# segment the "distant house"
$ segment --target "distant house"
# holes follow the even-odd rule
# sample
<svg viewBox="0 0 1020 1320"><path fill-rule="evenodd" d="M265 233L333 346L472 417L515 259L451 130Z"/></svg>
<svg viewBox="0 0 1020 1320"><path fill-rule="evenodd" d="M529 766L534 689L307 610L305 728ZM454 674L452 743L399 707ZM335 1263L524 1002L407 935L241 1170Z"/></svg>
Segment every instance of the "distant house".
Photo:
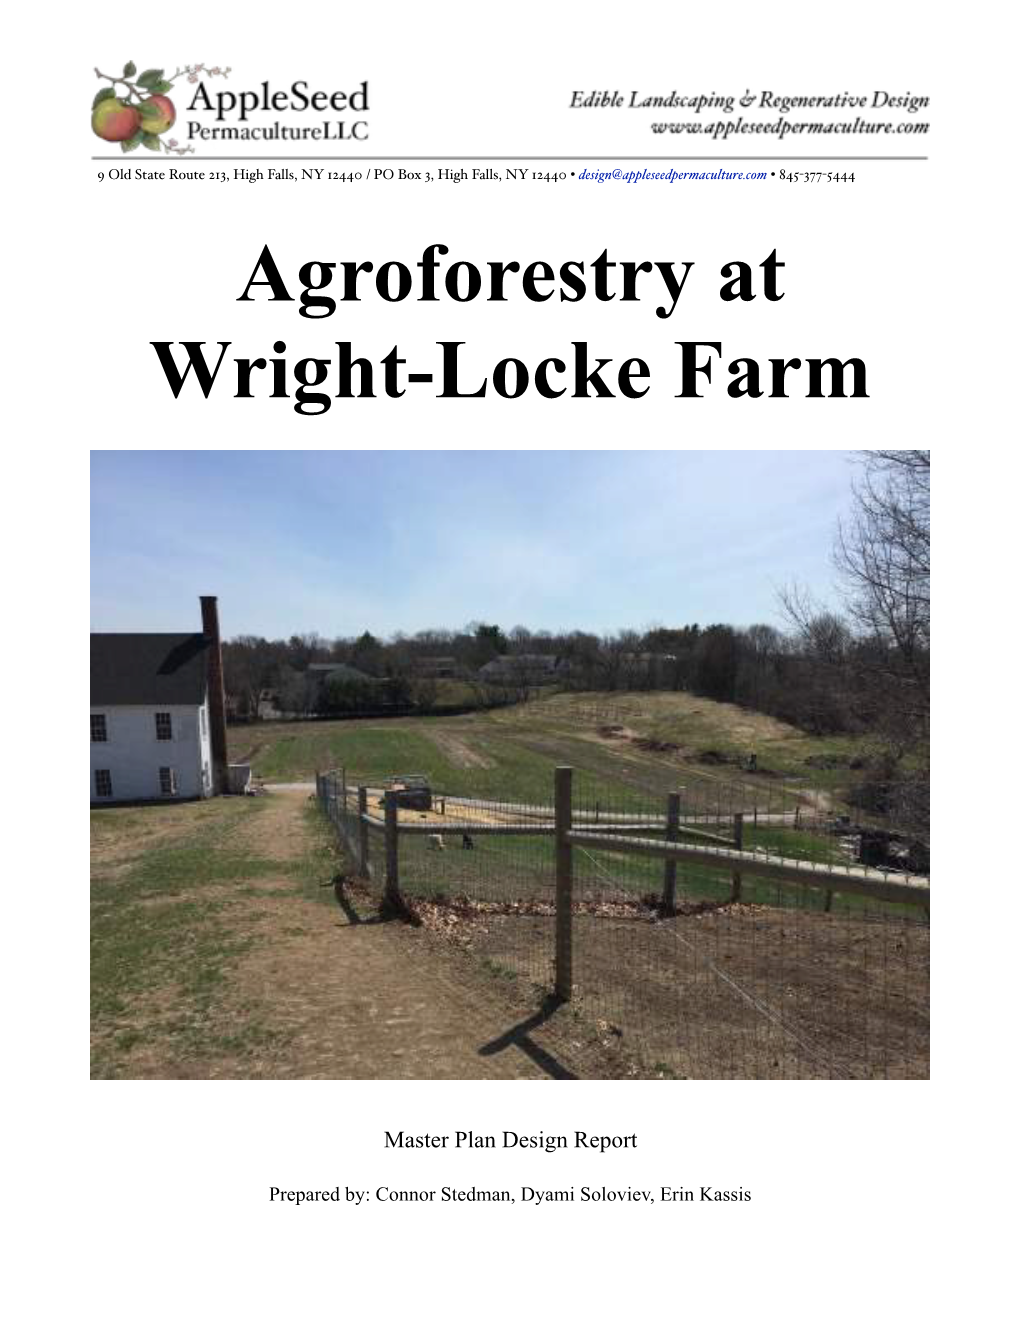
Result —
<svg viewBox="0 0 1020 1320"><path fill-rule="evenodd" d="M227 790L227 750L222 661L216 596L201 597L202 631L190 633L92 633L91 638L91 800L93 804L173 798L204 798Z"/></svg>
<svg viewBox="0 0 1020 1320"><path fill-rule="evenodd" d="M557 682L559 663L557 657L548 655L517 654L500 656L490 661L479 670L480 677L487 682L497 684L518 684L539 685Z"/></svg>

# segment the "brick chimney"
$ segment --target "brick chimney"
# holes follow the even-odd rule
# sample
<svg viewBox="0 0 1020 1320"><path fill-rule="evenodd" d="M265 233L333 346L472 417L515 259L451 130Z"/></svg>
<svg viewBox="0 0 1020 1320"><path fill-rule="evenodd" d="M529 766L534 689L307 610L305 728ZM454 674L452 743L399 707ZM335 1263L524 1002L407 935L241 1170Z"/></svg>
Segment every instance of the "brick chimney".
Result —
<svg viewBox="0 0 1020 1320"><path fill-rule="evenodd" d="M210 737L212 756L212 776L214 793L221 794L227 791L228 784L225 698L217 596L201 596L202 631L211 643L208 653L208 695L210 719Z"/></svg>

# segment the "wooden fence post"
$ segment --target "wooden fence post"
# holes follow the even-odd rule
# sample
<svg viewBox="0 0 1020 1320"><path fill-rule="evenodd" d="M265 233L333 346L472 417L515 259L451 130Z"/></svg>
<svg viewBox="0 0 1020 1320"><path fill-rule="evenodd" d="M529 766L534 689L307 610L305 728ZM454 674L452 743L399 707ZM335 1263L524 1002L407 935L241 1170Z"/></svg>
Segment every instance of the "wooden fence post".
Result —
<svg viewBox="0 0 1020 1320"><path fill-rule="evenodd" d="M740 852L743 848L743 824L744 820L743 813L734 813L734 848ZM742 890L742 877L740 871L734 871L732 878L731 902L740 902Z"/></svg>
<svg viewBox="0 0 1020 1320"><path fill-rule="evenodd" d="M399 905L400 900L399 887L399 869L398 805L396 793L386 793L384 800L385 838L385 900L387 904Z"/></svg>
<svg viewBox="0 0 1020 1320"><path fill-rule="evenodd" d="M359 786L357 791L358 813L358 873L363 878L368 878L369 841L367 817L367 789L363 786Z"/></svg>
<svg viewBox="0 0 1020 1320"><path fill-rule="evenodd" d="M676 886L677 866L675 858L668 858L664 864L664 877L662 903L664 912L670 915L675 915L676 907ZM674 842L679 838L680 810L680 796L678 792L668 794L667 805L665 839Z"/></svg>
<svg viewBox="0 0 1020 1320"><path fill-rule="evenodd" d="M572 768L558 766L555 771L556 900L555 947L555 992L558 999L566 1003L572 996L572 899L573 893L572 848L566 836L572 827Z"/></svg>

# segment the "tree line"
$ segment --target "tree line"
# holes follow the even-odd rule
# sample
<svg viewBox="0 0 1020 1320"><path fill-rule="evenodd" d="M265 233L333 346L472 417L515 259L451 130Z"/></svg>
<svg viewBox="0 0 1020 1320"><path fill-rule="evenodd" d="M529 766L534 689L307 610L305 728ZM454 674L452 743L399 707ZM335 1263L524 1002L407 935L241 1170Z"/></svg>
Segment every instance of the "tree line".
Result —
<svg viewBox="0 0 1020 1320"><path fill-rule="evenodd" d="M564 690L614 692L663 690L683 691L771 714L815 734L856 732L873 726L875 713L866 687L855 681L856 670L867 662L869 647L836 615L815 616L803 634L760 623L743 629L723 623L620 631L607 637L585 632L532 632L519 626L506 633L497 625L481 624L462 631L432 630L382 640L367 631L356 637L325 638L307 633L281 641L243 635L224 643L225 679L235 713L255 719L267 699L280 711L307 714L385 705L432 708L441 687L428 662L449 659L453 664L442 675L457 679L466 699L483 706L510 699L527 700L537 686L529 657L552 656L558 663L547 680ZM365 679L341 672L334 682L321 681L308 666L328 663L347 666ZM486 682L478 674L483 665L502 656L506 661L498 678Z"/></svg>
<svg viewBox="0 0 1020 1320"><path fill-rule="evenodd" d="M267 699L281 712L324 714L389 707L427 712L442 698L442 678L457 678L462 703L482 707L531 696L538 680L530 656L555 656L556 666L539 677L566 690L613 692L651 690L684 691L769 714L814 734L870 733L880 740L890 769L927 746L929 710L930 592L929 454L925 451L870 451L862 456L850 519L836 530L833 557L843 595L839 609L820 608L794 584L782 594L784 628L764 623L742 628L723 622L619 631L602 636L582 631L538 631L477 621L457 630L439 628L381 638L369 633L329 638L310 632L278 640L240 636L224 644L225 681L235 714L257 719ZM345 665L352 671L329 682L309 667L318 664ZM479 671L502 657L497 680L486 680Z"/></svg>

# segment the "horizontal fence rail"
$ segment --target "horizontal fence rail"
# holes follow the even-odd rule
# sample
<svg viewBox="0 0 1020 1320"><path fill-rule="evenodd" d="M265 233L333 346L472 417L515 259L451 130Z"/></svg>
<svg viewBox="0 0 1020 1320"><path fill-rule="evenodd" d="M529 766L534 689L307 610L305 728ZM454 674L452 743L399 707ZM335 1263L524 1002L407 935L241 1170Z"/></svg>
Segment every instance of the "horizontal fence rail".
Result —
<svg viewBox="0 0 1020 1320"><path fill-rule="evenodd" d="M928 878L904 874L894 876L891 872L845 865L819 864L799 859L784 859L731 848L694 847L683 843L596 833L586 829L567 831L568 842L611 851L695 862L727 871L759 875L785 882L865 895L884 901L929 905L929 885Z"/></svg>

